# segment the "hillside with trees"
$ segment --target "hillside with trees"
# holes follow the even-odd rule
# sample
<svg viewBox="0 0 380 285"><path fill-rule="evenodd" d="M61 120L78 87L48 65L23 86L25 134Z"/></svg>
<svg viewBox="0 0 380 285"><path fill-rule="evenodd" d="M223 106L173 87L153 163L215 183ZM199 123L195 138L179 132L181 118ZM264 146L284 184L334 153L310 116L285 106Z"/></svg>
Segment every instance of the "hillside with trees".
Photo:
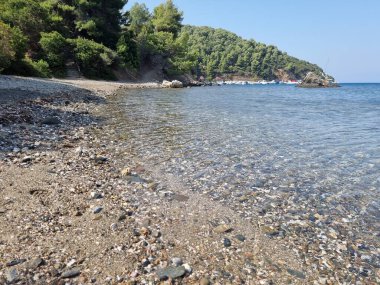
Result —
<svg viewBox="0 0 380 285"><path fill-rule="evenodd" d="M279 78L300 79L309 71L320 73L324 72L317 66L290 56L273 46L269 46L250 40L245 40L225 30L182 25L183 14L174 4L172 0L167 0L150 12L144 4L134 4L129 11L122 12L128 0L1 0L0 5L0 73L46 77L66 77L69 65L73 64L78 71L87 78L116 80L123 74L132 79L140 79L155 70L150 79L170 78L186 74L197 78L204 77L211 80L219 76L224 77L238 76L270 80Z"/></svg>

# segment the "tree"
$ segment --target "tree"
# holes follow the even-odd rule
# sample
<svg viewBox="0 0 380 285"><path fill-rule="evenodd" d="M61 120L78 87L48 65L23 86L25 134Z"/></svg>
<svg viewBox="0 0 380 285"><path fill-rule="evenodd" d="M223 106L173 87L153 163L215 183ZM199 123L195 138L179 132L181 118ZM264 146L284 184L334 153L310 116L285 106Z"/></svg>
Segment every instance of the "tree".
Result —
<svg viewBox="0 0 380 285"><path fill-rule="evenodd" d="M171 33L176 37L177 37L182 27L183 13L174 5L172 0L167 0L166 2L158 6L154 9L152 21L154 27L156 32L167 32Z"/></svg>
<svg viewBox="0 0 380 285"><path fill-rule="evenodd" d="M12 39L13 37L11 27L0 21L0 71L1 71L10 66L12 60L14 60L15 56L15 52L13 47L11 43L12 43Z"/></svg>
<svg viewBox="0 0 380 285"><path fill-rule="evenodd" d="M121 29L120 25L122 20L121 10L127 2L127 0L76 0L75 6L76 6L75 12L76 16L75 24L77 32L79 36L93 40L96 42L101 43L108 47L113 49L115 48L120 35Z"/></svg>
<svg viewBox="0 0 380 285"><path fill-rule="evenodd" d="M2 0L0 3L0 20L8 24L12 27L18 27L27 38L28 38L31 48L36 49L36 44L38 41L40 36L40 32L45 30L47 26L48 13L46 9L41 6L39 1L35 0Z"/></svg>
<svg viewBox="0 0 380 285"><path fill-rule="evenodd" d="M143 4L135 3L131 8L129 12L129 20L128 24L129 30L133 32L136 36L140 34L143 30L144 27L151 24L150 22L151 20L151 16L148 9L145 4Z"/></svg>
<svg viewBox="0 0 380 285"><path fill-rule="evenodd" d="M43 51L43 57L52 69L61 73L64 68L68 50L67 49L67 41L58 31L54 31L49 33L41 33L41 38L39 43Z"/></svg>

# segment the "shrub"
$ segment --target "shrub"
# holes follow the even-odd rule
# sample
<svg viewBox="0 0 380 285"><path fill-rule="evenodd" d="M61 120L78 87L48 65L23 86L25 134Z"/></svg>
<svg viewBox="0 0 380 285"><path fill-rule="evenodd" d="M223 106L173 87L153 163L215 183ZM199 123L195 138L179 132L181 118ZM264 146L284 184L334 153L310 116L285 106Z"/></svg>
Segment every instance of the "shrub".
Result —
<svg viewBox="0 0 380 285"><path fill-rule="evenodd" d="M0 72L4 69L10 66L12 60L14 60L15 56L15 52L11 43L12 41L12 31L10 27L2 22L0 22Z"/></svg>
<svg viewBox="0 0 380 285"><path fill-rule="evenodd" d="M5 69L9 67L12 63L12 62L20 59L24 56L26 49L26 37L22 33L19 28L16 27L12 28L8 25L0 21L0 72Z"/></svg>
<svg viewBox="0 0 380 285"><path fill-rule="evenodd" d="M54 71L62 72L64 70L65 62L67 55L67 42L65 38L59 33L55 31L48 33L41 32L41 38L39 43L43 51L43 57L52 69Z"/></svg>
<svg viewBox="0 0 380 285"><path fill-rule="evenodd" d="M14 62L12 64L6 71L7 74L11 74L23 76L27 76L40 77L46 78L51 77L51 72L48 64L46 61L42 60L35 61L28 57L26 57L22 59Z"/></svg>
<svg viewBox="0 0 380 285"><path fill-rule="evenodd" d="M81 72L87 77L97 79L101 78L114 80L115 76L112 71L112 67L116 62L117 58L117 54L112 50L108 48L103 45L87 39L81 38L67 40L72 44L73 48L74 56L81 69Z"/></svg>

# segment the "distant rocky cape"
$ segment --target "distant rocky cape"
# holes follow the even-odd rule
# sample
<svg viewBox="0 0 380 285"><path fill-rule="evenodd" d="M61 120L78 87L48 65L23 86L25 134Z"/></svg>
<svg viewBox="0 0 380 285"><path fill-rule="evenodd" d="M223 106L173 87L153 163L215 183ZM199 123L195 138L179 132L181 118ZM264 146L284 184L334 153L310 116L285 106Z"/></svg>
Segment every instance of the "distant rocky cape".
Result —
<svg viewBox="0 0 380 285"><path fill-rule="evenodd" d="M297 87L306 88L328 88L341 87L336 83L334 82L333 78L323 74L324 75L319 75L313 72L308 72L307 74L300 84L297 85Z"/></svg>

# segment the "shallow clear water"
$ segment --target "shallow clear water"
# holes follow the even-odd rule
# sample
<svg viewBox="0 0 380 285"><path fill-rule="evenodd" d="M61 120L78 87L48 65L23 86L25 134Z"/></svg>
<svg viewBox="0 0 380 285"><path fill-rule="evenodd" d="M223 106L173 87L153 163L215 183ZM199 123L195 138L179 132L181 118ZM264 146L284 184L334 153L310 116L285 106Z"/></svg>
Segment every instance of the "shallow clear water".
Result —
<svg viewBox="0 0 380 285"><path fill-rule="evenodd" d="M167 90L126 90L121 102L125 107L125 124L123 128L128 137L126 146L142 160L160 166L163 171L177 175L192 191L208 192L216 200L232 200L251 191L263 190L281 199L290 199L296 205L302 205L307 213L308 207L361 222L362 231L379 238L380 198L380 84L344 84L341 88L329 89L301 89L286 85L264 86L230 86ZM259 205L251 205L253 210L259 211Z"/></svg>

